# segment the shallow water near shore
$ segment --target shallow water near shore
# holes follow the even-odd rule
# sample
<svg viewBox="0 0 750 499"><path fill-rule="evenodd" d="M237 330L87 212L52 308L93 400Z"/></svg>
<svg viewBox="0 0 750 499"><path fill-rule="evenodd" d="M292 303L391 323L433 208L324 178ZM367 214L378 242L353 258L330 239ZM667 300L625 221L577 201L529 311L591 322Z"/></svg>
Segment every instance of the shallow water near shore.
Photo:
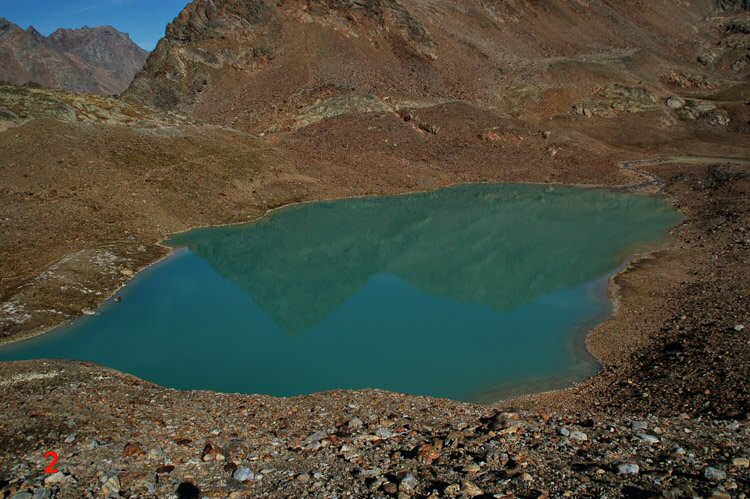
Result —
<svg viewBox="0 0 750 499"><path fill-rule="evenodd" d="M681 218L663 199L589 189L525 185L468 185L429 193L311 203L279 210L250 225L194 230L168 241L179 250L172 256L142 273L121 291L122 302L109 301L94 317L86 317L46 335L0 349L0 361L46 358L87 359L169 387L289 396L325 390L374 388L469 401L487 401L533 386L533 390L559 388L592 376L598 364L585 352L583 334L612 311L606 292L607 280L635 251L664 239L667 230Z"/></svg>

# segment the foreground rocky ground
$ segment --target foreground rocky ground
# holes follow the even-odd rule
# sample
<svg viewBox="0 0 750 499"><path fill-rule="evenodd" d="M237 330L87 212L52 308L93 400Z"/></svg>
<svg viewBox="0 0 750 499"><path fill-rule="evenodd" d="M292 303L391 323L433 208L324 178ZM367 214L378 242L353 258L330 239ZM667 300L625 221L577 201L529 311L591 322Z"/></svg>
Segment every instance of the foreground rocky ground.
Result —
<svg viewBox="0 0 750 499"><path fill-rule="evenodd" d="M573 495L649 497L658 490L669 497L742 497L750 478L748 463L750 429L745 421L698 419L686 417L606 416L596 413L556 414L517 412L379 392L335 392L288 400L207 393L178 393L91 365L48 362L15 366L14 377L2 379L15 388L7 409L23 406L29 416L20 420L3 415L3 468L7 470L4 492L15 497L147 496L214 497L276 496L295 497L429 496L440 497L511 495L529 497ZM59 474L44 475L44 453L52 448L60 452ZM23 454L7 456L8 448L25 448ZM43 386L49 390L42 401L38 396Z"/></svg>

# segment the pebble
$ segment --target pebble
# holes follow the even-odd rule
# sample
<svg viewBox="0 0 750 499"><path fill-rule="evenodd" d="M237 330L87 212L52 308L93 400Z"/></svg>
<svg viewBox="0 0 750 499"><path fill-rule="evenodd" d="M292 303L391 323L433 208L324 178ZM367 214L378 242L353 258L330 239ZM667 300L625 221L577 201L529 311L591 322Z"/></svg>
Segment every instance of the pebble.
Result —
<svg viewBox="0 0 750 499"><path fill-rule="evenodd" d="M61 472L58 472L51 475L47 476L44 480L45 485L53 485L61 483L65 481L70 481L75 483L75 479L71 476L66 475Z"/></svg>
<svg viewBox="0 0 750 499"><path fill-rule="evenodd" d="M110 476L105 482L102 487L102 492L105 497L119 495L121 488L121 484L118 476Z"/></svg>
<svg viewBox="0 0 750 499"><path fill-rule="evenodd" d="M734 458L732 462L733 466L740 468L746 468L750 467L750 460L746 457L736 457L738 458Z"/></svg>
<svg viewBox="0 0 750 499"><path fill-rule="evenodd" d="M240 482L245 482L254 479L254 475L252 471L247 467L239 467L233 474L234 479Z"/></svg>
<svg viewBox="0 0 750 499"><path fill-rule="evenodd" d="M570 432L567 428L563 427L559 427L561 428L558 428L558 433L559 435L567 437L570 436Z"/></svg>
<svg viewBox="0 0 750 499"><path fill-rule="evenodd" d="M175 466L173 465L164 465L157 468L156 471L157 474L168 474L175 470Z"/></svg>
<svg viewBox="0 0 750 499"><path fill-rule="evenodd" d="M304 444L307 445L319 442L324 439L328 436L328 433L324 431L319 431L314 433L305 439Z"/></svg>
<svg viewBox="0 0 750 499"><path fill-rule="evenodd" d="M409 492L415 490L418 485L417 479L411 474L407 474L399 483L399 490L405 492Z"/></svg>
<svg viewBox="0 0 750 499"><path fill-rule="evenodd" d="M683 98L678 96L674 95L668 98L665 102L666 106L671 109L680 109L685 106L686 102Z"/></svg>
<svg viewBox="0 0 750 499"><path fill-rule="evenodd" d="M570 433L570 438L577 441L587 441L588 439L587 435L581 431L575 430Z"/></svg>
<svg viewBox="0 0 750 499"><path fill-rule="evenodd" d="M395 495L398 491L398 487L395 483L388 482L383 485L383 490L387 493L393 495Z"/></svg>
<svg viewBox="0 0 750 499"><path fill-rule="evenodd" d="M460 493L460 486L457 484L452 484L447 486L444 492L446 496L451 497L455 497L459 495Z"/></svg>
<svg viewBox="0 0 750 499"><path fill-rule="evenodd" d="M648 424L646 421L638 420L637 421L633 421L631 425L631 428L633 432L639 432L644 431L648 429Z"/></svg>
<svg viewBox="0 0 750 499"><path fill-rule="evenodd" d="M714 481L721 481L726 479L726 472L717 468L713 467L706 467L704 470L704 477L709 480Z"/></svg>
<svg viewBox="0 0 750 499"><path fill-rule="evenodd" d="M640 469L639 465L632 463L620 463L617 467L618 474L625 475L634 475L639 473Z"/></svg>
<svg viewBox="0 0 750 499"><path fill-rule="evenodd" d="M382 426L378 428L376 432L376 436L382 439L386 440L391 438L395 436L395 433L389 429Z"/></svg>
<svg viewBox="0 0 750 499"><path fill-rule="evenodd" d="M351 429L357 430L362 428L364 425L363 421L358 417L354 417L348 422L347 426Z"/></svg>
<svg viewBox="0 0 750 499"><path fill-rule="evenodd" d="M745 326L741 324L737 324L739 325L735 325L734 328L735 331L740 332L744 330Z"/></svg>
<svg viewBox="0 0 750 499"><path fill-rule="evenodd" d="M638 438L643 441L649 444L655 444L660 442L659 438L655 436L648 434L643 433L638 435Z"/></svg>
<svg viewBox="0 0 750 499"><path fill-rule="evenodd" d="M480 496L484 494L483 490L471 482L469 481L463 481L461 485L460 493L465 496L470 497L475 497Z"/></svg>
<svg viewBox="0 0 750 499"><path fill-rule="evenodd" d="M382 469L380 468L372 468L374 469L364 470L360 471L360 476L365 478L378 477L382 475Z"/></svg>

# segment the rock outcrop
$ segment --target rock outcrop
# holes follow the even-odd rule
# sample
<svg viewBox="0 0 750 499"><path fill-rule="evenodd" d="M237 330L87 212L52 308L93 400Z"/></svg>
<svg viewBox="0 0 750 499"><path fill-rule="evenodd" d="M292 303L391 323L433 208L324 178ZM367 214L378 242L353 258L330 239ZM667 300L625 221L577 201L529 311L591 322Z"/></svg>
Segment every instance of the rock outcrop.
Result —
<svg viewBox="0 0 750 499"><path fill-rule="evenodd" d="M118 94L127 88L134 76L144 65L148 53L133 42L128 35L108 26L94 28L60 29L46 37L32 27L25 30L5 19L0 19L0 79L15 84L33 83L65 90L105 95Z"/></svg>

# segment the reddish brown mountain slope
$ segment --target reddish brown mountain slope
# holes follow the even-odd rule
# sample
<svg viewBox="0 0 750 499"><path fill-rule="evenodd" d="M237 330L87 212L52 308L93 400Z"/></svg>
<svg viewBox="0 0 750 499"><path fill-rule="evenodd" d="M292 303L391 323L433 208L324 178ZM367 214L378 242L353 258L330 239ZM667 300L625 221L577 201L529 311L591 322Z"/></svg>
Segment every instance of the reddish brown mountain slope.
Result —
<svg viewBox="0 0 750 499"><path fill-rule="evenodd" d="M148 52L137 46L127 35L111 27L84 28L73 30L61 29L46 37L31 27L27 31L0 17L0 80L18 84L32 82L51 87L74 91L101 94L118 94L127 88L134 76L144 65Z"/></svg>
<svg viewBox="0 0 750 499"><path fill-rule="evenodd" d="M371 110L393 102L426 105L454 99L517 115L551 115L569 112L576 102L615 82L624 86L629 98L636 88L646 87L651 93L669 95L668 79L676 74L699 80L712 77L716 70L699 64L696 57L715 42L717 3L711 0L638 2L574 1L420 0L374 0L352 1L290 0L278 3L261 0L196 0L179 15L129 90L128 96L158 107L182 110L212 122L265 131L296 127L310 106L330 101L334 108Z"/></svg>

